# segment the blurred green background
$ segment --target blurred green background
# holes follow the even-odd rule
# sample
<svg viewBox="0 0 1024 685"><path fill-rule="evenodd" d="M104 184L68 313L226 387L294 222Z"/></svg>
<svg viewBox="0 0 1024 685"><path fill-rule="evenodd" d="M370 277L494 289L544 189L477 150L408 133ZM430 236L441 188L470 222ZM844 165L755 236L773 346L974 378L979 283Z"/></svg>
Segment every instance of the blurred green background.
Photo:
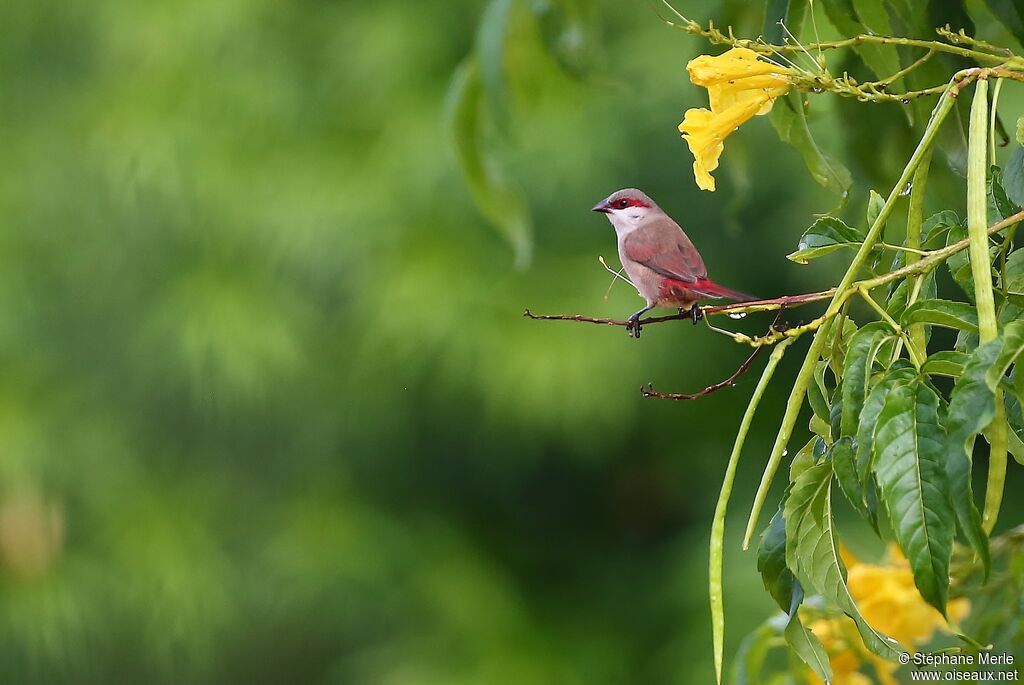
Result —
<svg viewBox="0 0 1024 685"><path fill-rule="evenodd" d="M689 84L684 64L707 45L663 25L648 3L585 2L578 74L559 64L527 12L508 36L507 132L488 138L529 203L534 239L532 261L517 268L512 251L477 209L456 162L443 109L453 73L473 48L484 0L440 2L17 0L0 5L0 660L2 683L566 683L693 683L712 679L706 577L708 525L734 431L755 379L693 404L642 400L639 385L690 392L727 376L747 352L689 323L650 327L638 343L618 329L523 320L522 309L624 317L640 303L628 287L613 287L597 256L616 262L613 230L588 208L618 187L641 186L684 223L718 281L765 297L829 286L843 257L804 268L784 260L813 213L832 210L837 200L811 181L797 152L780 144L766 119L754 120L727 142L716 194L698 192L676 127L686 107L706 105L705 94ZM787 392L781 381L771 388L750 436L727 533L727 655L774 607L737 538ZM878 148L877 168L858 163L841 121L823 100L821 140L855 169L852 215L861 216L868 185L889 181L913 135ZM759 11L736 1L690 8L755 36ZM1010 501L1003 521L1020 521L1020 502ZM978 33L1007 42L995 24ZM756 331L767 321L729 322Z"/></svg>

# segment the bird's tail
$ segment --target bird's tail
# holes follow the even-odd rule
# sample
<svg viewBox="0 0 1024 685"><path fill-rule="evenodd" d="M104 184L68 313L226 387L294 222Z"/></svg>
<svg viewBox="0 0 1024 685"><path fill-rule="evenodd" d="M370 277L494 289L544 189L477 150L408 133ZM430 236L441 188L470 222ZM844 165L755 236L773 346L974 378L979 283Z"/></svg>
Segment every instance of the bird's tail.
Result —
<svg viewBox="0 0 1024 685"><path fill-rule="evenodd" d="M713 298L726 298L734 300L738 302L744 302L758 300L758 297L722 286L708 279L700 279L691 288Z"/></svg>

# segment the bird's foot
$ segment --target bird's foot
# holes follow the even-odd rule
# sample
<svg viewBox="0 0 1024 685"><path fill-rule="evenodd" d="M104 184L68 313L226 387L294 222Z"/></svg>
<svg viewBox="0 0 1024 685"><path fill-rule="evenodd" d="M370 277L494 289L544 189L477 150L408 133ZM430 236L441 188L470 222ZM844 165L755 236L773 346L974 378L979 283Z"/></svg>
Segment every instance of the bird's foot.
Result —
<svg viewBox="0 0 1024 685"><path fill-rule="evenodd" d="M633 338L639 339L641 334L641 325L639 319L639 315L634 315L627 320L625 326L627 334L628 335Z"/></svg>
<svg viewBox="0 0 1024 685"><path fill-rule="evenodd" d="M705 316L702 310L695 302L691 307L689 311L690 316L693 324L695 325Z"/></svg>

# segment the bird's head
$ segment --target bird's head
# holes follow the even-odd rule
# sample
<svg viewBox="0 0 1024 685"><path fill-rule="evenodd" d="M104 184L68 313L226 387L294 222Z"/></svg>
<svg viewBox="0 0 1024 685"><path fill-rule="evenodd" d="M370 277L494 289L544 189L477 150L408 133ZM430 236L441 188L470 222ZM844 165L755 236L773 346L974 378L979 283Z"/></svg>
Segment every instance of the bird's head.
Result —
<svg viewBox="0 0 1024 685"><path fill-rule="evenodd" d="M635 188L630 188L617 191L606 198L593 207L592 211L604 213L608 216L610 222L619 230L635 226L649 216L661 214L661 210L648 195Z"/></svg>

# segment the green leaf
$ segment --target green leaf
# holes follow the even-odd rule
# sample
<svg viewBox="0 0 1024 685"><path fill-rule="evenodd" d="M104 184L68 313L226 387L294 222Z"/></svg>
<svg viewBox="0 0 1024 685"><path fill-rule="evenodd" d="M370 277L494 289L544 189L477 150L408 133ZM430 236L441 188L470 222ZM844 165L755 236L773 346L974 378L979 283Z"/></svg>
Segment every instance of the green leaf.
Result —
<svg viewBox="0 0 1024 685"><path fill-rule="evenodd" d="M929 249L936 249L946 244L945 235L951 228L962 226L962 222L953 210L943 210L923 220L921 234L922 247Z"/></svg>
<svg viewBox="0 0 1024 685"><path fill-rule="evenodd" d="M1001 350L1001 341L994 340L976 348L969 356L963 366L963 371L951 394L949 409L944 420L949 442L946 468L949 480L952 500L958 523L966 538L982 561L987 576L990 564L988 539L981 524L981 517L973 497L972 478L972 453L976 436L988 426L995 414L995 399L993 391L986 383L986 377Z"/></svg>
<svg viewBox="0 0 1024 685"><path fill-rule="evenodd" d="M906 327L913 323L921 323L937 325L972 332L978 332L978 321L977 312L973 305L961 302L937 299L918 300L908 307L901 318L901 324Z"/></svg>
<svg viewBox="0 0 1024 685"><path fill-rule="evenodd" d="M855 247L864 241L864 234L848 225L840 219L830 216L824 216L817 219L801 236L797 250L786 257L797 263L806 264L809 260L843 247Z"/></svg>
<svg viewBox="0 0 1024 685"><path fill-rule="evenodd" d="M870 520L870 515L867 508L865 488L858 475L853 447L853 440L849 437L841 437L829 448L830 460L836 478L842 491L856 511L864 518Z"/></svg>
<svg viewBox="0 0 1024 685"><path fill-rule="evenodd" d="M530 262L532 248L532 230L528 206L517 189L501 174L499 161L490 156L483 138L483 90L479 67L474 59L469 59L460 66L454 76L446 98L445 119L459 166L478 208L513 248L517 266L524 267Z"/></svg>
<svg viewBox="0 0 1024 685"><path fill-rule="evenodd" d="M781 140L797 149L801 154L809 171L816 182L825 187L845 200L852 182L851 174L845 166L820 149L814 140L808 127L802 103L802 94L796 91L778 99L770 112L769 117Z"/></svg>
<svg viewBox="0 0 1024 685"><path fill-rule="evenodd" d="M883 206L884 206L885 200L882 196L873 189L869 189L869 197L866 215L866 226L872 226L879 215Z"/></svg>
<svg viewBox="0 0 1024 685"><path fill-rule="evenodd" d="M823 682L827 683L832 680L832 671L828 655L820 640L807 628L801 623L796 604L791 610L789 620L784 631L784 636L787 644L791 647L793 651Z"/></svg>
<svg viewBox="0 0 1024 685"><path fill-rule="evenodd" d="M861 615L846 585L845 570L842 564L835 532L831 506L831 486L833 474L831 465L826 462L818 465L803 466L796 477L784 507L787 538L787 564L805 588L812 588L854 620L866 647L876 654L890 660L896 660L904 651L896 641L872 628Z"/></svg>
<svg viewBox="0 0 1024 685"><path fill-rule="evenodd" d="M1002 185L1009 200L1018 206L1024 206L1024 148L1019 145L1014 148L1007 161L1002 180Z"/></svg>
<svg viewBox="0 0 1024 685"><path fill-rule="evenodd" d="M1013 250L1007 257L1006 266L1006 286L1009 291L1024 292L1024 249Z"/></svg>
<svg viewBox="0 0 1024 685"><path fill-rule="evenodd" d="M782 505L773 517L762 535L757 555L757 567L766 589L783 611L789 613L794 597L794 589L799 587L792 572L786 565L786 534Z"/></svg>
<svg viewBox="0 0 1024 685"><path fill-rule="evenodd" d="M899 385L911 381L916 375L915 371L907 366L895 366L872 388L865 401L860 414L856 439L855 443L856 447L855 460L859 479L863 484L868 481L874 449L874 430L888 394Z"/></svg>
<svg viewBox="0 0 1024 685"><path fill-rule="evenodd" d="M946 467L947 454L945 434L939 424L938 414L939 396L924 383L919 381L897 387L887 396L875 433L877 456L872 466L896 537L912 569L916 585L924 599L945 614L949 582L949 569L955 526Z"/></svg>
<svg viewBox="0 0 1024 685"><path fill-rule="evenodd" d="M946 262L946 266L954 280L967 296L970 301L974 302L974 288L972 271L967 250L963 250L950 256ZM967 237L967 230L962 226L950 227L947 236L947 245L951 245Z"/></svg>
<svg viewBox="0 0 1024 685"><path fill-rule="evenodd" d="M868 392L874 358L882 342L892 335L890 326L883 322L874 322L863 327L852 337L846 354L843 372L842 399L842 410L840 428L840 436L853 436L857 433L858 421Z"/></svg>
<svg viewBox="0 0 1024 685"><path fill-rule="evenodd" d="M515 4L515 0L492 0L485 9L480 21L476 37L476 52L479 62L479 68L484 90L496 122L503 131L508 129L508 112L505 102L505 53L506 39L509 33L510 17Z"/></svg>
<svg viewBox="0 0 1024 685"><path fill-rule="evenodd" d="M594 42L586 13L590 4L571 0L536 0L531 5L540 29L541 36L549 52L567 74L577 78L583 77L586 73L589 56Z"/></svg>
<svg viewBox="0 0 1024 685"><path fill-rule="evenodd" d="M986 0L987 5L995 17L999 19L1021 44L1024 45L1024 8L1022 8L1018 0Z"/></svg>
<svg viewBox="0 0 1024 685"><path fill-rule="evenodd" d="M787 35L780 23L784 23L791 33L796 36L800 35L806 4L806 0L766 0L765 7L765 16L763 34L764 40L768 43L778 45L787 41Z"/></svg>
<svg viewBox="0 0 1024 685"><path fill-rule="evenodd" d="M1002 171L998 166L992 165L987 183L988 211L988 219L991 224L1010 216L1018 211L1018 207L1013 204L1008 197L1001 182Z"/></svg>
<svg viewBox="0 0 1024 685"><path fill-rule="evenodd" d="M886 79L900 70L900 62L898 53L895 46L867 44L861 46L859 52L864 60L875 73L879 79ZM888 14L882 0L853 0L853 5L860 20L864 32L879 35L893 35Z"/></svg>
<svg viewBox="0 0 1024 685"><path fill-rule="evenodd" d="M929 356L922 366L922 371L924 374L946 376L957 378L962 374L964 365L968 357L966 353L953 350L940 351Z"/></svg>
<svg viewBox="0 0 1024 685"><path fill-rule="evenodd" d="M814 375L815 383L809 386L808 391L808 401L815 416L825 423L826 429L830 426L830 418L831 412L829 403L827 399L829 395L824 377L828 366L826 362L820 361L816 364ZM829 436L826 432L825 437Z"/></svg>
<svg viewBox="0 0 1024 685"><path fill-rule="evenodd" d="M766 622L744 638L737 652L730 675L729 682L733 685L758 685L763 682L761 676L768 653L776 643L778 636L778 632L772 622Z"/></svg>
<svg viewBox="0 0 1024 685"><path fill-rule="evenodd" d="M1009 370L1010 366L1015 363L1018 357L1024 349L1024 320L1015 320L1005 326L1001 334L1002 345L997 357L986 373L986 383L993 393L1003 380Z"/></svg>

